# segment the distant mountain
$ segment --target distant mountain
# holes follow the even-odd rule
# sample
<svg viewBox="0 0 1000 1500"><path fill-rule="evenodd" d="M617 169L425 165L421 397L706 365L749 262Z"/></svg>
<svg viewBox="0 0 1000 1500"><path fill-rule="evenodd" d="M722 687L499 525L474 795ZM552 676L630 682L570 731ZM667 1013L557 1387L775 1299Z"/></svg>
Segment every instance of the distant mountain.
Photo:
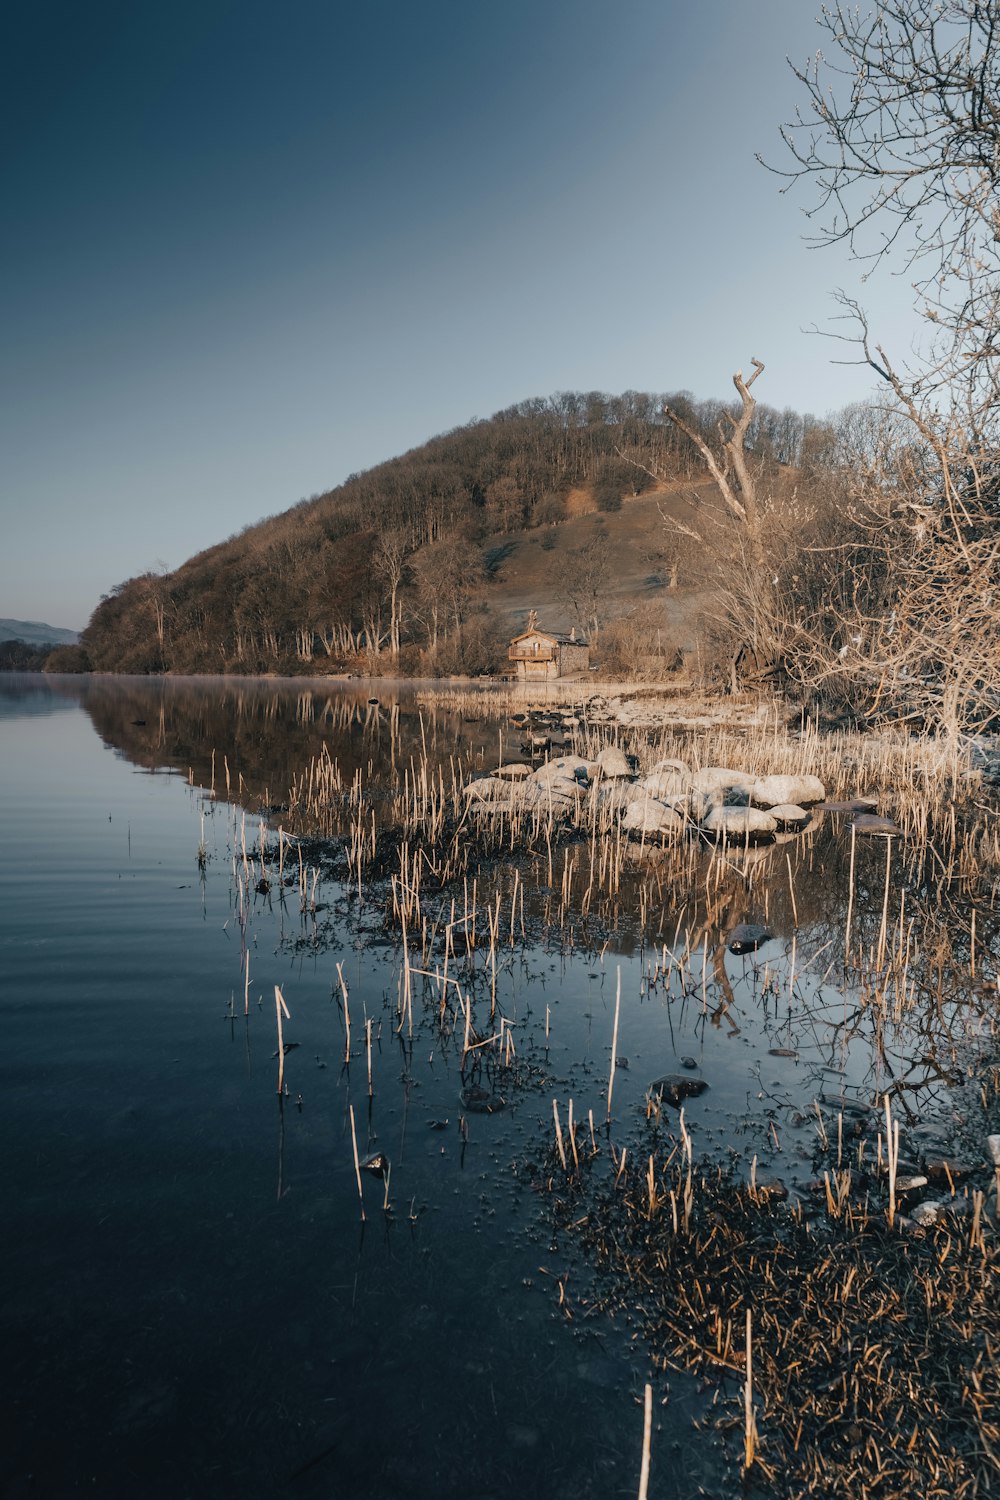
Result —
<svg viewBox="0 0 1000 1500"><path fill-rule="evenodd" d="M19 640L33 646L77 644L79 638L78 632L35 621L27 621L8 618L0 618L0 641Z"/></svg>

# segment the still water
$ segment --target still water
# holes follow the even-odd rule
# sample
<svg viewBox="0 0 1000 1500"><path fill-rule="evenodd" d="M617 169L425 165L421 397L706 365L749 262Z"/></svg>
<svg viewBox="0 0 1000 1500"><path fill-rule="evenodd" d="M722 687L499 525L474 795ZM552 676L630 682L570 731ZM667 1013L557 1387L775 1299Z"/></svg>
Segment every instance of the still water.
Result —
<svg viewBox="0 0 1000 1500"><path fill-rule="evenodd" d="M789 1006L756 1000L745 960L726 958L736 998L724 1024L710 1024L707 1003L684 1004L641 984L651 956L630 924L574 944L543 933L508 947L497 985L519 1059L501 1109L481 1114L463 1103L460 1040L440 1034L435 1006L416 1004L413 1028L398 1029L400 946L385 922L385 890L357 898L327 877L315 892L316 911L301 911L297 883L237 898L233 872L243 838L255 843L261 802L272 827L291 779L324 743L346 770L383 768L430 738L431 755L496 756L498 724L459 713L422 714L405 695L375 707L348 691L304 705L300 685L32 679L0 681L0 783L3 995L0 1112L5 1150L6 1213L0 1291L6 1385L3 1493L12 1496L182 1496L575 1497L636 1494L645 1381L654 1380L653 1494L726 1493L707 1446L690 1428L700 1399L684 1376L657 1374L627 1324L569 1315L558 1288L580 1291L589 1275L574 1245L553 1234L548 1207L528 1167L551 1144L553 1097L604 1120L617 976L623 980L614 1119L640 1122L647 1084L692 1054L711 1091L687 1106L697 1148L767 1153L781 1141L783 1171L806 1170L810 1148L792 1104L867 1078L871 1052L858 1064L838 1031L843 998L824 999L817 964L810 1021L791 1045ZM392 1162L389 1183L365 1174L363 1222L350 1132L353 1117L360 1157L379 1150ZM277 1096L276 984L286 1000L284 1098ZM354 1039L347 1067L340 976L348 986ZM827 939L800 937L799 968ZM364 1042L371 1021L371 1094Z"/></svg>
<svg viewBox="0 0 1000 1500"><path fill-rule="evenodd" d="M558 1310L552 1275L566 1271L517 1163L536 1141L551 1098L535 1089L503 1113L469 1115L463 1140L457 1058L420 1025L410 1043L394 1034L398 955L381 933L381 909L354 908L320 945L295 906L259 899L245 925L251 965L248 1016L232 872L233 822L228 805L189 786L186 769L225 747L234 780L259 746L270 776L304 744L263 745L281 726L199 686L185 695L156 684L9 680L0 686L3 1020L0 1090L7 1204L0 1292L6 1384L3 1493L19 1495L258 1496L606 1496L635 1490L646 1362L612 1326L581 1337ZM537 1030L546 1007L586 1010L594 1035L575 1062L603 1074L610 1035L606 968L536 952L513 961L504 979L511 1018ZM366 1223L361 1224L347 1110L353 1103L361 1154L378 1146L391 1157L390 1215L382 1213L383 1181L365 1176ZM362 1048L345 1070L343 1023L335 1001L338 961L349 984L356 1035L375 1022L372 1100ZM290 1012L283 1109L276 1096L274 984L280 984ZM657 1493L686 1493L682 1451ZM689 1441L682 1415L662 1442ZM277 695L295 724L295 687ZM203 811L207 860L198 870ZM341 893L320 890L331 914Z"/></svg>

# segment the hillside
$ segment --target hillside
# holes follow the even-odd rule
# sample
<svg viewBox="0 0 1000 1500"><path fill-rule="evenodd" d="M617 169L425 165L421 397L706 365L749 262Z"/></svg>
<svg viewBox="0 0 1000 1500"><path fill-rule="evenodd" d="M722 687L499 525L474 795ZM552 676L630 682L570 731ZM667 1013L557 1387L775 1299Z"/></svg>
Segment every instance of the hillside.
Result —
<svg viewBox="0 0 1000 1500"><path fill-rule="evenodd" d="M72 630L52 626L42 622L21 620L9 618L0 618L0 641L17 640L31 646L75 645L79 639L78 633Z"/></svg>
<svg viewBox="0 0 1000 1500"><path fill-rule="evenodd" d="M689 638L692 609L707 581L705 547L666 527L663 516L699 517L700 537L715 525L701 458L692 440L662 415L665 400L684 412L687 423L713 443L723 404L630 392L623 396L565 393L546 401L530 400L440 437L262 522L190 559L172 574L143 574L116 587L99 605L81 639L87 660L96 670L136 672L332 672L357 669L433 673L488 671L502 663L506 641L532 608L555 627L580 626L593 637L615 621L647 611L644 629L667 657ZM772 487L785 488L814 432L806 419L760 406L750 435L758 463Z"/></svg>

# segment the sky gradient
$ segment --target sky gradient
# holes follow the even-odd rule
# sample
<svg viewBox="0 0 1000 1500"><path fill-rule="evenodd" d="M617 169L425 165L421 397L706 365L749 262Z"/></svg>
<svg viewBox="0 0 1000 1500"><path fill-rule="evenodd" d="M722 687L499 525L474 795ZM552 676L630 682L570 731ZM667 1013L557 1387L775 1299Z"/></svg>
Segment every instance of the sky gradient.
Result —
<svg viewBox="0 0 1000 1500"><path fill-rule="evenodd" d="M349 7L317 0L174 0L168 7L137 0L41 0L7 8L0 29L2 240L0 244L0 614L80 629L102 593L136 572L179 564L194 552L431 436L530 396L568 389L691 391L698 396L728 395L732 372L757 356L768 366L755 391L769 404L823 414L868 392L866 371L831 363L843 350L805 331L830 319L836 286L861 294L880 338L905 354L916 331L905 277L867 285L842 254L805 247L804 194L783 196L753 153L782 160L777 128L802 101L785 55L802 62L820 43L810 0L654 0L509 0L500 8L441 0Z"/></svg>

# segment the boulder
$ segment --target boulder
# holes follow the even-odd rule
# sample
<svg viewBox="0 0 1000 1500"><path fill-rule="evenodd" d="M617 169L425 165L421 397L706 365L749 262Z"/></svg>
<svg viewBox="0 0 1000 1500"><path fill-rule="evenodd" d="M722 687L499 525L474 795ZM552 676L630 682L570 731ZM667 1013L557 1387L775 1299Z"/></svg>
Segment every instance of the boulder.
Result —
<svg viewBox="0 0 1000 1500"><path fill-rule="evenodd" d="M522 763L510 763L496 768L492 773L492 777L510 781L526 780L532 773L530 767Z"/></svg>
<svg viewBox="0 0 1000 1500"><path fill-rule="evenodd" d="M561 780L590 780L589 763L581 757L573 755L566 755L548 761L536 769L532 774L533 781L542 783Z"/></svg>
<svg viewBox="0 0 1000 1500"><path fill-rule="evenodd" d="M751 842L772 838L776 830L776 821L768 812L752 807L717 807L711 809L700 825L702 832L717 839L738 842Z"/></svg>
<svg viewBox="0 0 1000 1500"><path fill-rule="evenodd" d="M810 813L800 806L789 803L771 807L768 811L775 821L779 830L783 832L795 832L804 827L810 820Z"/></svg>
<svg viewBox="0 0 1000 1500"><path fill-rule="evenodd" d="M635 800L627 808L622 819L622 829L634 838L675 837L682 835L687 825L686 820L682 813L654 798L644 797Z"/></svg>
<svg viewBox="0 0 1000 1500"><path fill-rule="evenodd" d="M757 779L754 775L736 770L720 767L707 767L693 772L691 779L691 786L694 791L712 794L723 794L727 792L736 791L747 794ZM790 797L777 800L792 800Z"/></svg>
<svg viewBox="0 0 1000 1500"><path fill-rule="evenodd" d="M656 762L650 769L650 775L662 772L673 772L690 780L691 774L691 766L683 759L665 758Z"/></svg>
<svg viewBox="0 0 1000 1500"><path fill-rule="evenodd" d="M463 796L468 804L491 804L510 801L513 790L511 784L495 777L489 776L468 783L463 789Z"/></svg>
<svg viewBox="0 0 1000 1500"><path fill-rule="evenodd" d="M520 803L527 811L549 810L558 815L571 811L577 806L585 791L585 787L573 779L563 777L539 782L533 778L516 788Z"/></svg>
<svg viewBox="0 0 1000 1500"><path fill-rule="evenodd" d="M690 773L667 765L653 770L641 778L640 784L650 796L661 799L685 793L689 790L691 783Z"/></svg>
<svg viewBox="0 0 1000 1500"><path fill-rule="evenodd" d="M633 773L625 753L618 746L607 746L598 753L597 760L602 776L606 778L631 778Z"/></svg>
<svg viewBox="0 0 1000 1500"><path fill-rule="evenodd" d="M593 793L595 804L599 810L620 814L637 802L648 800L648 794L643 785L619 779L615 779L597 785Z"/></svg>
<svg viewBox="0 0 1000 1500"><path fill-rule="evenodd" d="M793 804L802 807L825 800L825 788L818 778L808 775L771 775L753 781L749 789L750 800L756 806L768 809L781 805Z"/></svg>

